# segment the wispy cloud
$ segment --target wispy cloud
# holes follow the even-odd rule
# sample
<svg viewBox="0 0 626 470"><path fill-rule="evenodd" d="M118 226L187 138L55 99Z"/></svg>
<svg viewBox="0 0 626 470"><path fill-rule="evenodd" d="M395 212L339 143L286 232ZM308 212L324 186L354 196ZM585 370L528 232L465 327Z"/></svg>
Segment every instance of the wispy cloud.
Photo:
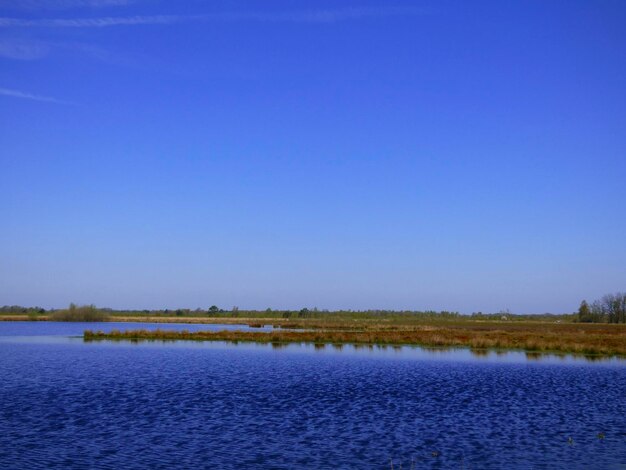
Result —
<svg viewBox="0 0 626 470"><path fill-rule="evenodd" d="M331 23L348 20L353 20L371 17L402 16L421 14L423 10L411 7L355 7L340 9L310 10L283 12L229 12L204 15L155 15L141 16L80 18L66 19L28 19L0 17L0 27L41 27L64 28L97 28L130 25L149 25L199 21L207 22L216 21L224 22L237 21L305 23Z"/></svg>
<svg viewBox="0 0 626 470"><path fill-rule="evenodd" d="M135 65L134 61L123 57L125 55L119 55L97 45L82 42L70 41L55 41L18 38L7 38L5 39L0 39L0 59L9 59L23 61L30 61L42 59L51 56L65 55L72 54L93 59L105 63L130 67Z"/></svg>
<svg viewBox="0 0 626 470"><path fill-rule="evenodd" d="M69 102L50 97L38 95L33 94L17 90L4 88L0 88L0 95L2 95L17 98L26 99L45 102L68 105L75 104L70 102Z"/></svg>
<svg viewBox="0 0 626 470"><path fill-rule="evenodd" d="M27 10L59 10L75 8L99 8L117 6L124 6L134 2L134 0L0 0L0 7Z"/></svg>
<svg viewBox="0 0 626 470"><path fill-rule="evenodd" d="M299 11L267 12L229 13L224 14L214 19L235 20L244 20L275 22L314 23L328 23L372 17L396 16L421 14L424 10L413 7L357 7L334 9L303 10Z"/></svg>
<svg viewBox="0 0 626 470"><path fill-rule="evenodd" d="M0 57L21 60L34 60L39 59L47 55L50 49L48 45L40 42L28 42L21 40L0 40Z"/></svg>
<svg viewBox="0 0 626 470"><path fill-rule="evenodd" d="M188 21L198 17L187 16L165 15L155 15L153 16L106 17L90 18L64 19L34 19L0 18L0 27L55 27L76 28L105 27L127 25L168 24L187 20Z"/></svg>

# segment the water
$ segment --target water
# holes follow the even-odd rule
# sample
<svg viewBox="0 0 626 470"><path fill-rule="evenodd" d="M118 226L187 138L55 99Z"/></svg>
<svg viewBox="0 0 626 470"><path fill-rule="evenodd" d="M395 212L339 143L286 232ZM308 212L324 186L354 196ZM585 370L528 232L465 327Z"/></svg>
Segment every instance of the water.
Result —
<svg viewBox="0 0 626 470"><path fill-rule="evenodd" d="M417 468L550 468L626 468L626 360L591 361L569 357L529 358L522 353L472 355L468 350L432 351L416 348L365 348L298 345L275 347L268 345L184 342L86 342L74 336L85 330L85 324L1 322L0 327L0 468L382 468L409 469L413 461ZM90 329L133 328L138 325L86 324ZM215 325L175 325L171 328L204 329Z"/></svg>
<svg viewBox="0 0 626 470"><path fill-rule="evenodd" d="M70 336L82 336L85 330L109 332L113 330L129 330L140 329L153 330L157 329L183 331L181 330L196 331L242 330L249 331L268 331L272 329L271 325L258 328L252 328L245 325L223 324L196 324L174 323L151 323L129 322L63 322L19 321L17 322L0 322L0 336L6 340L6 337L48 337L66 338Z"/></svg>

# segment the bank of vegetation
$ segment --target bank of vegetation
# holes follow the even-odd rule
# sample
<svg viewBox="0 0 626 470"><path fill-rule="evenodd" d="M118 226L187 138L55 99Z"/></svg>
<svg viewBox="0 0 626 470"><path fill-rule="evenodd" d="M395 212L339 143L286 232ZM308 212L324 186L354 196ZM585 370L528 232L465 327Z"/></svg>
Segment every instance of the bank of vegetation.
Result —
<svg viewBox="0 0 626 470"><path fill-rule="evenodd" d="M305 325L312 322L329 324L334 323L368 322L376 324L417 325L421 324L442 323L452 324L460 322L499 323L505 322L580 323L626 323L626 292L606 295L590 303L583 301L577 312L561 314L513 314L506 309L493 313L474 312L470 314L462 314L456 311L384 310L340 310L330 311L307 307L294 310L277 309L253 310L245 310L234 307L226 309L213 305L205 309L173 309L115 310L107 308L97 308L92 305L79 307L73 304L67 309L47 311L39 307L5 306L0 308L0 319L11 320L27 319L40 320L82 321L103 321L107 319L114 321L217 323L229 323L272 322L279 324Z"/></svg>
<svg viewBox="0 0 626 470"><path fill-rule="evenodd" d="M452 322L472 320L483 322L515 321L568 322L576 321L577 314L512 314L507 310L491 313L475 312L471 314L462 314L454 311L384 310L322 310L315 308L304 308L297 310L279 310L275 309L255 310L243 310L236 308L226 310L213 306L207 309L116 310L108 308L98 308L99 311L108 315L112 321L188 321L202 323L244 323L248 320L303 321L313 320L330 321L358 321L363 320L393 322L397 323ZM5 306L0 308L0 319L17 318L29 315L37 315L43 320L53 318L56 313L68 310L47 310L37 307Z"/></svg>
<svg viewBox="0 0 626 470"><path fill-rule="evenodd" d="M53 311L49 318L52 321L77 322L101 322L109 320L110 316L107 312L99 309L94 305L90 305L78 306L72 303L67 309Z"/></svg>
<svg viewBox="0 0 626 470"><path fill-rule="evenodd" d="M236 307L226 310L213 306L208 309L193 309L131 310L120 310L110 311L113 317L171 318L203 318L220 320L225 319L269 319L293 321L306 320L341 321L366 320L395 322L399 323L416 322L463 321L467 320L494 321L508 320L513 321L552 321L571 322L576 320L576 314L512 314L507 310L491 313L475 312L471 314L462 314L456 311L412 310L383 310L379 309L363 310L337 310L331 311L313 307L294 310L269 309L261 310L244 310Z"/></svg>
<svg viewBox="0 0 626 470"><path fill-rule="evenodd" d="M181 340L280 343L413 345L432 347L467 347L475 349L516 349L534 352L558 352L591 355L626 356L626 326L570 324L525 324L517 323L484 325L469 323L448 326L441 324L437 326L429 325L414 327L391 327L387 325L352 325L352 329L318 328L303 330L276 330L268 332L242 331L203 331L199 332L158 330L154 331L143 330L113 331L106 333L99 331L85 331L84 336L86 340Z"/></svg>

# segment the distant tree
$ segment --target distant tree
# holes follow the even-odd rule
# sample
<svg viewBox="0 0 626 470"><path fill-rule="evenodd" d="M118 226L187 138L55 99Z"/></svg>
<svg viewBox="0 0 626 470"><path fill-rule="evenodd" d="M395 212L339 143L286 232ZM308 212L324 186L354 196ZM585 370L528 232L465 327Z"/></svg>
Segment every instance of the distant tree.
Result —
<svg viewBox="0 0 626 470"><path fill-rule="evenodd" d="M219 308L215 305L212 305L208 310L209 312L214 314L219 312Z"/></svg>
<svg viewBox="0 0 626 470"><path fill-rule="evenodd" d="M620 323L626 323L626 293L617 293L613 294L607 294L600 299L593 302L590 307L584 300L579 309L578 316L579 321L584 322L597 322Z"/></svg>
<svg viewBox="0 0 626 470"><path fill-rule="evenodd" d="M55 311L51 316L52 321L89 322L96 322L105 321L109 319L108 313L104 312L93 305L78 306L72 302L68 308L68 309Z"/></svg>
<svg viewBox="0 0 626 470"><path fill-rule="evenodd" d="M609 323L621 323L626 322L626 293L617 293L615 294L608 294L602 297L600 302L606 314Z"/></svg>
<svg viewBox="0 0 626 470"><path fill-rule="evenodd" d="M593 315L590 307L586 300L583 300L580 305L578 311L578 320L581 322L593 322Z"/></svg>

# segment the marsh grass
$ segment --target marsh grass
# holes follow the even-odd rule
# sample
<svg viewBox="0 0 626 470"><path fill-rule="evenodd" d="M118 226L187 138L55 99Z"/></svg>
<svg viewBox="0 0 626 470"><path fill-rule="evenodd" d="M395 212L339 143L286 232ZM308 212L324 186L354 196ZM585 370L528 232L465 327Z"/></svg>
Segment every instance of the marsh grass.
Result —
<svg viewBox="0 0 626 470"><path fill-rule="evenodd" d="M620 355L626 356L626 328L619 325L569 325L553 324L479 325L468 323L464 325L412 326L390 329L383 326L377 329L374 325L352 325L351 329L317 328L309 325L307 330L301 331L276 330L268 332L238 331L205 331L191 332L187 331L143 330L113 331L109 333L85 331L84 339L169 340L234 341L269 343L312 343L318 346L324 344L351 344L361 346L384 345L415 345L429 347L468 347L476 351L514 349L530 352L554 352L609 356Z"/></svg>

